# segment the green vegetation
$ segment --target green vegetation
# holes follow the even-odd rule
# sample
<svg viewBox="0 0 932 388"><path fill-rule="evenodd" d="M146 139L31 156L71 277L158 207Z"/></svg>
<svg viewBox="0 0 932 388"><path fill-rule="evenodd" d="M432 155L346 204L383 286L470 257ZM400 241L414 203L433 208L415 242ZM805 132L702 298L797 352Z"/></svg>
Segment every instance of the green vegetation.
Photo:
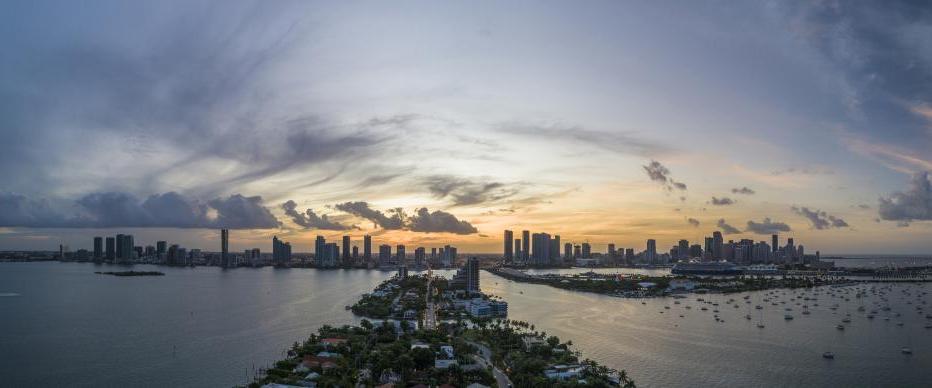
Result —
<svg viewBox="0 0 932 388"><path fill-rule="evenodd" d="M401 280L395 278L387 280L378 286L374 292L363 295L351 308L353 313L360 316L376 319L383 319L392 318L403 319L405 311L411 311L415 313L414 319L421 317L427 305L424 297L426 293L428 280L425 274L420 276L410 276Z"/></svg>
<svg viewBox="0 0 932 388"><path fill-rule="evenodd" d="M344 326L340 328L325 326L301 344L295 343L289 351L287 359L276 362L273 367L265 371L265 376L255 380L249 387L257 387L270 383L297 385L311 381L316 382L318 387L352 387L358 384L368 387L390 382L402 387L418 384L434 386L445 384L461 387L474 383L493 385L494 379L489 370L476 364L473 359L476 349L447 327L435 331L401 329L388 322L376 325L364 319L359 327ZM444 356L440 346L452 346L457 364L446 368L435 368L435 358Z"/></svg>
<svg viewBox="0 0 932 388"><path fill-rule="evenodd" d="M96 274L109 275L125 277L126 276L164 276L165 274L161 272L155 271L129 271L107 272L102 272L98 271L94 273Z"/></svg>

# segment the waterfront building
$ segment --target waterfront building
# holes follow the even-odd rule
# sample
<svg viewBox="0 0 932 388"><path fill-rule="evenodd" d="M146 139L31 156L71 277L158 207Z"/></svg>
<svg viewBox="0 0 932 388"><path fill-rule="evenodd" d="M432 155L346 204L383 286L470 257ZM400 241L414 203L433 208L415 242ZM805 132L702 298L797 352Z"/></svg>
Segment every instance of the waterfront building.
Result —
<svg viewBox="0 0 932 388"><path fill-rule="evenodd" d="M506 262L510 262L514 260L513 253L513 232L510 230L504 230L504 259Z"/></svg>
<svg viewBox="0 0 932 388"><path fill-rule="evenodd" d="M103 252L103 238L101 237L94 237L93 242L93 257L94 259L98 259L102 258Z"/></svg>
<svg viewBox="0 0 932 388"><path fill-rule="evenodd" d="M314 252L315 254L315 258L319 266L323 266L325 252L326 240L323 236L317 235L315 239L315 248Z"/></svg>
<svg viewBox="0 0 932 388"><path fill-rule="evenodd" d="M273 236L273 261L275 265L284 265L290 263L292 256L292 251L290 243L285 242L277 238L277 236Z"/></svg>
<svg viewBox="0 0 932 388"><path fill-rule="evenodd" d="M574 257L573 256L573 244L569 242L568 242L564 244L564 261L567 262L571 262Z"/></svg>
<svg viewBox="0 0 932 388"><path fill-rule="evenodd" d="M581 246L581 250L582 258L587 259L591 258L591 246L588 242L584 242Z"/></svg>
<svg viewBox="0 0 932 388"><path fill-rule="evenodd" d="M645 260L649 264L656 264L657 258L656 244L656 240L652 239L648 239L646 243Z"/></svg>
<svg viewBox="0 0 932 388"><path fill-rule="evenodd" d="M527 229L522 232L522 247L521 251L523 256L522 258L526 264L530 258L529 253L530 255L530 233Z"/></svg>
<svg viewBox="0 0 932 388"><path fill-rule="evenodd" d="M772 234L771 238L772 240L772 252L775 253L778 251L778 234Z"/></svg>
<svg viewBox="0 0 932 388"><path fill-rule="evenodd" d="M350 260L350 251L351 239L349 235L344 235L342 238L342 256L344 264L348 264Z"/></svg>
<svg viewBox="0 0 932 388"><path fill-rule="evenodd" d="M522 252L522 239L515 239L514 242L514 255L515 261L522 261L523 256Z"/></svg>
<svg viewBox="0 0 932 388"><path fill-rule="evenodd" d="M228 244L229 240L229 229L221 229L221 265L226 268L231 266L231 260L229 256L229 248Z"/></svg>
<svg viewBox="0 0 932 388"><path fill-rule="evenodd" d="M364 242L363 255L364 259L368 262L372 259L371 255L372 251L372 245L371 236L367 234L367 235L364 236Z"/></svg>
<svg viewBox="0 0 932 388"><path fill-rule="evenodd" d="M379 266L387 266L391 264L391 246L386 244L379 245Z"/></svg>
<svg viewBox="0 0 932 388"><path fill-rule="evenodd" d="M107 237L106 240L106 249L105 253L107 261L114 261L115 259L115 238L113 237Z"/></svg>
<svg viewBox="0 0 932 388"><path fill-rule="evenodd" d="M426 255L426 249L423 247L417 247L415 250L415 255L414 259L415 263L414 263L416 268L423 268L425 263Z"/></svg>
<svg viewBox="0 0 932 388"><path fill-rule="evenodd" d="M466 291L469 293L476 293L480 292L479 273L479 262L478 258L474 257L468 259L466 265Z"/></svg>
<svg viewBox="0 0 932 388"><path fill-rule="evenodd" d="M713 232L713 236L712 257L717 260L721 260L723 257L723 241L722 232L718 231Z"/></svg>
<svg viewBox="0 0 932 388"><path fill-rule="evenodd" d="M406 250L405 245L401 244L400 244L396 246L396 262L399 264L404 265L406 262Z"/></svg>

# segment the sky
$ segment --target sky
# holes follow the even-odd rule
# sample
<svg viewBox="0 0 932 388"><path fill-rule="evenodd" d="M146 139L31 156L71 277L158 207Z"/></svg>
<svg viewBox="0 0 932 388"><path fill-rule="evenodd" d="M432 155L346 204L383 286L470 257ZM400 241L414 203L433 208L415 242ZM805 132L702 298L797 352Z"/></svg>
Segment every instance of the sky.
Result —
<svg viewBox="0 0 932 388"><path fill-rule="evenodd" d="M504 229L560 234L563 241L643 249L647 238L656 238L660 251L684 238L695 244L718 229L729 239L768 240L773 232L826 254L929 254L932 224L932 6L924 2L772 1L567 2L535 1L370 2L204 1L9 1L0 17L0 186L0 250L90 248L92 236L132 233L142 245L163 239L192 248L219 250L219 228L231 228L231 249L270 248L273 234L291 242L297 252L311 252L314 236L373 235L374 242L428 247L455 244L461 252L499 252Z"/></svg>

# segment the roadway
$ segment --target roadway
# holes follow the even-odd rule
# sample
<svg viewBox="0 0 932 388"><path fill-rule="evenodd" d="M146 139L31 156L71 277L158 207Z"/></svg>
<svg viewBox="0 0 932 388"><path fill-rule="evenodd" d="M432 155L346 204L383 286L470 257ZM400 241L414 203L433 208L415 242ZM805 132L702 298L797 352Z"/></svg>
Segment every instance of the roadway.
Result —
<svg viewBox="0 0 932 388"><path fill-rule="evenodd" d="M505 373L491 363L491 350L486 346L482 344L470 341L467 342L479 349L480 356L473 356L476 360L483 363L484 365L492 367L493 375L499 388L508 388L513 386L511 381Z"/></svg>

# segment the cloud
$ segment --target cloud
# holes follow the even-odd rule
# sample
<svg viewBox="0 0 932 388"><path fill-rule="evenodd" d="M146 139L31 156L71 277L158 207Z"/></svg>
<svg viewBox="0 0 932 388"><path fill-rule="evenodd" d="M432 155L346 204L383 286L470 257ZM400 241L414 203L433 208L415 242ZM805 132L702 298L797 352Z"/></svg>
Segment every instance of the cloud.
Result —
<svg viewBox="0 0 932 388"><path fill-rule="evenodd" d="M660 183L666 190L671 191L674 189L682 190L686 190L687 188L686 184L676 181L671 178L669 169L656 160L652 160L650 164L642 166L650 179L655 182Z"/></svg>
<svg viewBox="0 0 932 388"><path fill-rule="evenodd" d="M468 222L459 220L452 214L438 210L431 212L426 208L420 208L415 213L408 221L408 227L410 231L430 233L435 232L445 232L459 234L471 234L479 232L476 228Z"/></svg>
<svg viewBox="0 0 932 388"><path fill-rule="evenodd" d="M495 202L511 197L517 194L520 190L512 187L508 187L504 184L499 182L478 182L468 179L455 177L448 175L436 175L424 179L423 182L431 193L437 198L450 198L455 206L463 206Z"/></svg>
<svg viewBox="0 0 932 388"><path fill-rule="evenodd" d="M688 218L687 221L689 224L695 227L697 227L700 225L700 221L694 218Z"/></svg>
<svg viewBox="0 0 932 388"><path fill-rule="evenodd" d="M289 216L295 224L310 229L333 230L348 230L353 227L334 222L329 220L326 214L318 216L312 209L306 209L304 214L300 213L296 210L297 204L293 200L289 200L280 206L284 210L285 214Z"/></svg>
<svg viewBox="0 0 932 388"><path fill-rule="evenodd" d="M795 213L808 219L814 229L820 230L834 228L841 228L850 226L843 219L830 215L823 211L817 210L811 210L806 207L800 207L794 206L790 209Z"/></svg>
<svg viewBox="0 0 932 388"><path fill-rule="evenodd" d="M772 221L769 217L763 219L760 223L750 220L747 223L747 231L758 234L772 234L780 232L787 232L791 231L790 226L785 223Z"/></svg>
<svg viewBox="0 0 932 388"><path fill-rule="evenodd" d="M754 190L745 186L744 187L731 189L731 192L735 194L753 195L755 192Z"/></svg>
<svg viewBox="0 0 932 388"><path fill-rule="evenodd" d="M120 192L90 193L74 201L55 204L45 199L31 199L22 195L9 193L0 194L0 226L43 228L99 228L132 227L199 228L258 229L279 227L279 222L262 204L262 198L258 196L248 197L237 194L224 198L216 198L205 203L172 192L152 195L141 201L131 194Z"/></svg>
<svg viewBox="0 0 932 388"><path fill-rule="evenodd" d="M501 132L524 136L530 136L536 139L545 139L564 142L568 141L583 144L614 153L650 157L667 153L672 150L666 145L637 137L633 132L609 132L589 130L579 126L570 126L558 124L539 125L511 123L500 125Z"/></svg>
<svg viewBox="0 0 932 388"><path fill-rule="evenodd" d="M722 230L723 234L735 234L740 233L742 232L738 229L726 223L725 219L719 219L717 223L717 226Z"/></svg>
<svg viewBox="0 0 932 388"><path fill-rule="evenodd" d="M418 208L413 216L408 217L400 207L389 210L390 216L378 210L374 210L365 202L347 202L333 206L337 209L371 221L377 226L389 230L408 230L413 232L434 233L444 232L460 234L470 234L477 233L477 229L468 222L459 220L452 214L439 210L431 212L426 208Z"/></svg>
<svg viewBox="0 0 932 388"><path fill-rule="evenodd" d="M399 230L403 228L405 224L405 215L401 208L395 208L388 211L391 215L387 215L381 211L372 209L367 202L358 201L356 202L347 202L335 205L333 206L338 210L366 219L374 223L378 227L389 230Z"/></svg>
<svg viewBox="0 0 932 388"><path fill-rule="evenodd" d="M891 221L899 221L907 223L918 220L923 221L927 221L932 220L932 184L929 179L929 172L921 172L913 175L907 190L902 192L895 192L888 197L883 197L879 198L878 212L881 219Z"/></svg>
<svg viewBox="0 0 932 388"><path fill-rule="evenodd" d="M734 204L736 202L732 199L727 197L718 198L716 197L712 197L712 199L710 203L713 205L720 206L726 206Z"/></svg>

